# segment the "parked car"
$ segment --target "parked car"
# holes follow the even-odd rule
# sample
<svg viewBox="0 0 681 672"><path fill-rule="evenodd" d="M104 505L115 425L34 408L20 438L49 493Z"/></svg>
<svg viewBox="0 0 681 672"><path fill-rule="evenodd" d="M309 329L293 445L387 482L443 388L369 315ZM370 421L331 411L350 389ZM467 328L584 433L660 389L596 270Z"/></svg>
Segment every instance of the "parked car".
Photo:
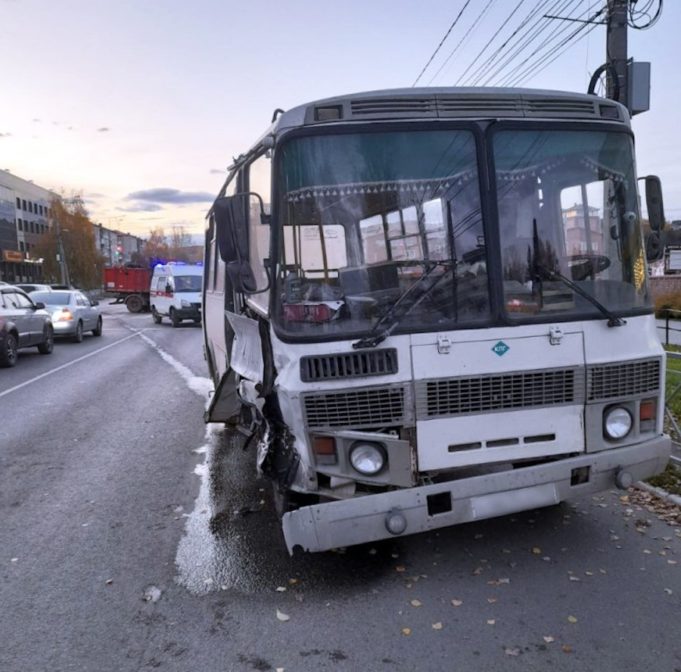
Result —
<svg viewBox="0 0 681 672"><path fill-rule="evenodd" d="M32 284L20 283L15 285L27 293L31 294L29 293L36 291L51 291L51 286L47 284Z"/></svg>
<svg viewBox="0 0 681 672"><path fill-rule="evenodd" d="M35 292L31 295L33 299L44 303L51 316L55 336L67 336L76 342L82 342L84 332L91 331L94 336L102 336L102 316L98 305L98 301L89 299L86 295L77 290L52 290L48 292Z"/></svg>
<svg viewBox="0 0 681 672"><path fill-rule="evenodd" d="M14 286L2 284L0 288L0 367L11 367L17 363L18 355L17 351L21 348L36 346L41 354L49 354L53 351L54 339L54 331L49 312L45 310L45 306L42 302L33 300L22 290Z"/></svg>

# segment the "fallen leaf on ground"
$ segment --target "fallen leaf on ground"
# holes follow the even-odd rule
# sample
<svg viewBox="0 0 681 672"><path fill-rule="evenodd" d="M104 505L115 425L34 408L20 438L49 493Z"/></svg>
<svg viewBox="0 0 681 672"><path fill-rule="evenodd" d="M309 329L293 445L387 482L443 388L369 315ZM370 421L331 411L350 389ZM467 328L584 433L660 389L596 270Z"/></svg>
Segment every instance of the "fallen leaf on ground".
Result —
<svg viewBox="0 0 681 672"><path fill-rule="evenodd" d="M113 583L113 579L107 579L105 582L106 585L112 585Z"/></svg>
<svg viewBox="0 0 681 672"><path fill-rule="evenodd" d="M437 630L442 630L443 626L444 625L440 622L437 622L432 624L432 629Z"/></svg>
<svg viewBox="0 0 681 672"><path fill-rule="evenodd" d="M403 565L398 565L395 567L395 571L401 573L406 571L406 567Z"/></svg>
<svg viewBox="0 0 681 672"><path fill-rule="evenodd" d="M582 580L580 578L573 575L570 575L569 578L570 581L573 581L578 582Z"/></svg>
<svg viewBox="0 0 681 672"><path fill-rule="evenodd" d="M411 632L411 628L402 628L401 633L405 636L410 636L412 631Z"/></svg>
<svg viewBox="0 0 681 672"><path fill-rule="evenodd" d="M563 646L562 644L561 650L565 653L571 653L573 649L572 648L570 645L564 644Z"/></svg>
<svg viewBox="0 0 681 672"><path fill-rule="evenodd" d="M478 576L476 575L480 575L482 573L483 569L482 567L478 567L474 570L473 570L472 574Z"/></svg>
<svg viewBox="0 0 681 672"><path fill-rule="evenodd" d="M414 599L410 601L411 606L416 607L421 607L422 605L422 604L418 599Z"/></svg>
<svg viewBox="0 0 681 672"><path fill-rule="evenodd" d="M156 602L160 599L162 592L158 587L152 585L145 589L143 596L144 601L151 602Z"/></svg>
<svg viewBox="0 0 681 672"><path fill-rule="evenodd" d="M575 617L571 615L567 617L568 622L573 623L573 624L578 622L578 619Z"/></svg>
<svg viewBox="0 0 681 672"><path fill-rule="evenodd" d="M278 586L276 589L277 592L283 592L287 591L287 587L283 586Z"/></svg>
<svg viewBox="0 0 681 672"><path fill-rule="evenodd" d="M290 578L288 581L289 585L295 585L299 583L299 579L295 578Z"/></svg>
<svg viewBox="0 0 681 672"><path fill-rule="evenodd" d="M552 636L543 636L543 639L545 643L551 643L555 641L554 637Z"/></svg>
<svg viewBox="0 0 681 672"><path fill-rule="evenodd" d="M290 620L290 616L287 614L277 609L276 612L276 616L279 621L285 622Z"/></svg>
<svg viewBox="0 0 681 672"><path fill-rule="evenodd" d="M664 591L666 593L669 595L672 595L673 593L672 589L668 588L665 588Z"/></svg>
<svg viewBox="0 0 681 672"><path fill-rule="evenodd" d="M492 604L497 602L497 598L489 597L491 598L487 598L488 603Z"/></svg>
<svg viewBox="0 0 681 672"><path fill-rule="evenodd" d="M495 625L495 619L489 619L486 621L488 625Z"/></svg>
<svg viewBox="0 0 681 672"><path fill-rule="evenodd" d="M531 549L533 554L537 555L541 555L542 553L542 552L541 548L537 547L534 547Z"/></svg>
<svg viewBox="0 0 681 672"><path fill-rule="evenodd" d="M511 656L519 656L521 652L519 647L508 647L506 648L505 649L505 654Z"/></svg>
<svg viewBox="0 0 681 672"><path fill-rule="evenodd" d="M461 600L456 599L452 599L451 602L454 607L460 607L463 603L463 601Z"/></svg>

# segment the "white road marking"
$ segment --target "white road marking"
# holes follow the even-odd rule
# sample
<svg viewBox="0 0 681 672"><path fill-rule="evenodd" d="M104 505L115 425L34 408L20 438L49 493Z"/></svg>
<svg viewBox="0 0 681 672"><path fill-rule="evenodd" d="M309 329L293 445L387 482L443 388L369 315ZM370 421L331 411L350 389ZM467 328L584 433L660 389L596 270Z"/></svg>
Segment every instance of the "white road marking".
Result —
<svg viewBox="0 0 681 672"><path fill-rule="evenodd" d="M0 392L0 398L20 389L46 377L91 357L119 344L131 339L138 335L140 335L136 332L119 340L95 350L55 368L17 385L2 392Z"/></svg>
<svg viewBox="0 0 681 672"><path fill-rule="evenodd" d="M197 376L187 367L162 349L157 343L140 331L139 334L141 338L157 351L162 358L175 369L177 373L181 376L189 388L191 390L204 399L207 405L213 388L212 382L208 377Z"/></svg>

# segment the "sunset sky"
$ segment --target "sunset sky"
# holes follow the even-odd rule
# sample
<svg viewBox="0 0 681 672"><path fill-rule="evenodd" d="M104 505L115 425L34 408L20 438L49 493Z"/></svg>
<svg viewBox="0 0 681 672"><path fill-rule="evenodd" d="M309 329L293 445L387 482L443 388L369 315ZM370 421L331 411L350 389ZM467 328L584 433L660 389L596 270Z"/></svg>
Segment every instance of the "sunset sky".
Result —
<svg viewBox="0 0 681 672"><path fill-rule="evenodd" d="M358 91L411 86L464 4L464 0L349 0L331 3L307 0L234 2L230 0L116 0L60 0L0 0L0 21L3 103L0 118L0 168L57 191L82 193L94 221L143 236L153 227L182 226L191 233L202 232L204 213L224 179L226 166L267 128L275 108L287 108L319 98ZM667 1L660 21L648 31L629 31L629 56L652 63L652 110L634 118L639 174L654 173L662 177L668 219L681 219L680 47L681 3ZM605 1L543 2L536 0L475 0L466 10L419 84L453 85L503 22L507 24L484 56L488 56L534 7L572 6L575 18L597 10ZM591 73L605 60L605 27L599 26L541 72L527 73L523 86L585 92ZM521 4L512 20L506 19L517 4Z"/></svg>

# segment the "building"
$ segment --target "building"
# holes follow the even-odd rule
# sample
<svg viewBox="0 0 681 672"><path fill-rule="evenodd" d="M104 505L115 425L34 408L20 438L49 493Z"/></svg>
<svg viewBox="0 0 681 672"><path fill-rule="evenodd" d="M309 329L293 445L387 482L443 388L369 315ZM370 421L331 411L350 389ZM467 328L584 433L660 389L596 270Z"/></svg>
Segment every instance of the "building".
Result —
<svg viewBox="0 0 681 672"><path fill-rule="evenodd" d="M569 254L577 255L586 253L593 254L604 254L605 244L600 216L600 209L592 206L588 207L588 219L585 214L584 204L576 204L571 207L563 210L563 216L566 232L566 241ZM585 226L587 218L590 225Z"/></svg>
<svg viewBox="0 0 681 672"><path fill-rule="evenodd" d="M7 282L36 282L42 280L42 260L36 259L32 253L40 235L46 232L51 226L50 213L49 209L51 200L59 197L55 193L16 176L5 170L0 170L0 280Z"/></svg>
<svg viewBox="0 0 681 672"><path fill-rule="evenodd" d="M116 230L112 230L105 227L101 224L95 224L94 229L96 245L107 266L121 265L133 262L140 256L144 247L144 240L136 236Z"/></svg>

